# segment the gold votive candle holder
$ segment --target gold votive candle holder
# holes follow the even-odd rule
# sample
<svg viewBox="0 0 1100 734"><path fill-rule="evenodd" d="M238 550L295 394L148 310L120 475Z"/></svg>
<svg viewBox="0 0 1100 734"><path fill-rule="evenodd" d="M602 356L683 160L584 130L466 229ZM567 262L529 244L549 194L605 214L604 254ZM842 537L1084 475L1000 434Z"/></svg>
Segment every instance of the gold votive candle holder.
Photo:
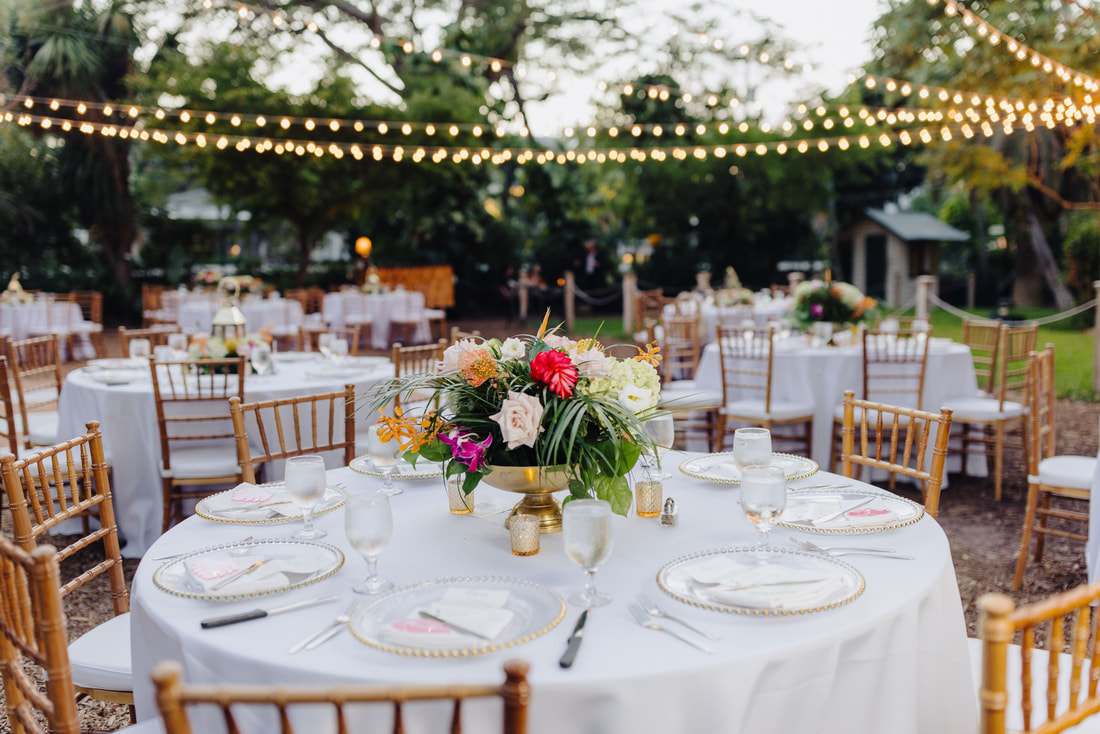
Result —
<svg viewBox="0 0 1100 734"><path fill-rule="evenodd" d="M635 483L635 504L637 515L641 517L657 517L661 512L662 506L663 486L661 481L640 481Z"/></svg>
<svg viewBox="0 0 1100 734"><path fill-rule="evenodd" d="M508 524L510 533L512 554L519 556L526 556L538 554L540 546L540 524L538 516L525 514L517 514L512 516Z"/></svg>
<svg viewBox="0 0 1100 734"><path fill-rule="evenodd" d="M462 487L464 479L464 475L458 475L445 479L446 484L450 513L462 515L471 514L474 508L474 492L467 494L463 491Z"/></svg>

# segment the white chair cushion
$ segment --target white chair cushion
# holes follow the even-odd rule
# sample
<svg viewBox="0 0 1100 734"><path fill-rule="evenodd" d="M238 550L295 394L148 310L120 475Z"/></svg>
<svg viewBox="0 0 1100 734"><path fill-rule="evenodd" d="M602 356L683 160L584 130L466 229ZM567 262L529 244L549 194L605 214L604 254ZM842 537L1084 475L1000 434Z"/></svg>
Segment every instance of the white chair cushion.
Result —
<svg viewBox="0 0 1100 734"><path fill-rule="evenodd" d="M1021 651L1019 645L1009 644L1007 654L1006 683L1008 698L1005 721L1007 732L1023 732L1021 665L1020 661ZM1032 670L1032 730L1046 717L1046 670L1048 654L1045 650L1033 648L1031 660ZM1067 710L1069 702L1069 673L1072 663L1071 655L1063 653L1060 657L1057 713L1061 713ZM968 642L972 679L975 691L981 691L982 639L969 638ZM1100 716L1093 715L1068 731L1074 734L1100 734ZM1089 664L1086 658L1081 671L1081 697L1087 694Z"/></svg>
<svg viewBox="0 0 1100 734"><path fill-rule="evenodd" d="M127 734L164 734L166 730L164 726L163 721L160 717L156 717L133 724L115 731L124 732Z"/></svg>
<svg viewBox="0 0 1100 734"><path fill-rule="evenodd" d="M1039 465L1039 477L1040 483L1050 486L1089 491L1091 488L1097 460L1095 457L1071 456L1050 457L1041 461Z"/></svg>
<svg viewBox="0 0 1100 734"><path fill-rule="evenodd" d="M429 320L444 319L446 318L446 314L445 310L441 309L427 308L429 309L425 309L425 315Z"/></svg>
<svg viewBox="0 0 1100 734"><path fill-rule="evenodd" d="M58 414L54 412L30 412L27 416L28 423L27 430L27 436L32 444L40 446L51 446L59 443L58 432Z"/></svg>
<svg viewBox="0 0 1100 734"><path fill-rule="evenodd" d="M240 469L237 455L234 445L224 447L207 446L203 447L171 448L171 475L177 479L193 478L198 479L235 475Z"/></svg>
<svg viewBox="0 0 1100 734"><path fill-rule="evenodd" d="M1003 411L999 400L988 398L975 397L971 398L962 398L948 401L944 406L953 410L952 421L981 421L1004 420L1024 416L1025 409L1022 404L1006 401L1003 406Z"/></svg>
<svg viewBox="0 0 1100 734"><path fill-rule="evenodd" d="M112 618L90 630L75 641L68 647L74 685L113 691L132 691L130 621L130 615L126 613Z"/></svg>
<svg viewBox="0 0 1100 734"><path fill-rule="evenodd" d="M765 410L764 402L759 400L742 400L732 402L725 405L722 410L725 415L733 417L743 417L756 419L785 420L803 417L808 420L813 416L813 404L791 403L772 400L770 412Z"/></svg>
<svg viewBox="0 0 1100 734"><path fill-rule="evenodd" d="M55 401L59 398L59 391L54 387L44 387L33 390L27 391L23 394L23 399L27 405L36 405L45 403Z"/></svg>

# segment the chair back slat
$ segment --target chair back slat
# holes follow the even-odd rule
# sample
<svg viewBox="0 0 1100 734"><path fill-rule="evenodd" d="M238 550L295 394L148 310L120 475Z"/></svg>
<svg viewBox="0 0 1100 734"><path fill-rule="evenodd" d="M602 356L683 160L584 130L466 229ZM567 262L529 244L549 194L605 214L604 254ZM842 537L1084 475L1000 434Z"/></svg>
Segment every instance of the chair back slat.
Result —
<svg viewBox="0 0 1100 734"><path fill-rule="evenodd" d="M129 356L129 345L131 340L140 338L149 340L152 349L161 346L167 345L169 335L183 333L181 327L175 324L164 324L164 325L138 329L128 328L121 326L117 329L121 351L124 358Z"/></svg>
<svg viewBox="0 0 1100 734"><path fill-rule="evenodd" d="M1026 402L1028 394L1028 357L1036 348L1038 324L1021 326L1005 326L1002 332L1002 342L998 357L994 393L999 401L999 408L1003 411L1005 403L1011 401Z"/></svg>
<svg viewBox="0 0 1100 734"><path fill-rule="evenodd" d="M448 346L446 340L440 340L434 343L423 345L407 347L400 343L392 344L392 360L395 371L395 379L399 379L404 376L416 374L426 375L438 372L439 366L443 359L443 354ZM395 409L401 408L402 402L416 401L419 397L414 390L411 394L397 395L394 400Z"/></svg>
<svg viewBox="0 0 1100 734"><path fill-rule="evenodd" d="M996 320L984 320L964 319L961 339L970 349L979 390L992 395L995 387L995 367L1003 337L1003 322Z"/></svg>
<svg viewBox="0 0 1100 734"><path fill-rule="evenodd" d="M869 330L863 333L863 390L862 399L921 409L930 331L916 332L910 331L888 332Z"/></svg>
<svg viewBox="0 0 1100 734"><path fill-rule="evenodd" d="M78 734L80 727L67 647L66 623L59 592L59 569L55 549L47 544L29 551L0 535L0 676L3 680L9 724L13 734L47 734ZM38 667L45 682L44 695L27 668ZM43 717L48 726L40 725Z"/></svg>
<svg viewBox="0 0 1100 734"><path fill-rule="evenodd" d="M997 593L984 594L977 602L980 610L979 633L982 640L982 677L980 696L982 734L1002 734L1008 730L1007 714L1018 711L1022 716L1022 731L1051 734L1065 730L1100 711L1100 700L1096 688L1096 663L1100 648L1097 636L1098 615L1095 605L1100 596L1100 582L1075 588L1017 609L1010 597ZM1009 681L1009 671L1018 666L1019 689ZM1020 647L1010 645L1018 638ZM1041 648L1037 646L1040 639L1045 640Z"/></svg>
<svg viewBox="0 0 1100 734"><path fill-rule="evenodd" d="M83 570L60 586L61 595L65 596L94 578L106 574L109 582L112 605L115 616L130 611L108 473L99 423L90 422L86 434L22 458L11 456L0 457L0 466L12 516L13 540L27 551L32 550L42 538L64 521L83 516L93 509L98 516L100 528L88 530L57 551L57 561L65 561L91 545L102 544L104 559Z"/></svg>
<svg viewBox="0 0 1100 734"><path fill-rule="evenodd" d="M661 345L661 352L663 356L663 373L664 381L695 379L701 349L700 330L700 318L699 314L687 315L672 314L662 319L663 331L663 339Z"/></svg>
<svg viewBox="0 0 1100 734"><path fill-rule="evenodd" d="M319 351L319 339L322 334L329 334L345 340L349 346L348 355L358 355L361 327L358 325L345 327L317 327L305 326L299 327L299 342L298 347L300 351L308 351L315 352Z"/></svg>
<svg viewBox="0 0 1100 734"><path fill-rule="evenodd" d="M348 384L343 391L272 400L245 404L235 395L229 402L237 450L243 481L252 483L256 482L256 468L271 461L290 457L341 450L345 466L355 458L355 398L354 385ZM308 419L308 431L303 431L303 419Z"/></svg>
<svg viewBox="0 0 1100 734"><path fill-rule="evenodd" d="M763 401L766 411L771 411L774 327L756 328L718 324L716 328L723 381L723 399L726 404L742 399L755 399Z"/></svg>
<svg viewBox="0 0 1100 734"><path fill-rule="evenodd" d="M22 340L13 340L8 343L8 365L16 389L25 445L29 449L32 445L30 438L30 414L41 412L56 412L63 382L60 359L59 342L57 335L34 337Z"/></svg>
<svg viewBox="0 0 1100 734"><path fill-rule="evenodd" d="M922 493L926 512L934 518L937 514L952 411L944 408L938 415L916 409L856 399L853 391L845 391L843 404L844 412L842 432L841 474L852 478L857 467L865 466L911 477L922 482ZM926 453L933 424L936 431L930 462ZM855 439L856 432L860 435L858 445Z"/></svg>
<svg viewBox="0 0 1100 734"><path fill-rule="evenodd" d="M530 696L530 686L527 680L528 663L517 660L504 662L505 681L498 685L414 685L383 687L376 686L274 687L267 685L195 685L182 682L182 667L175 661L161 663L153 671L157 702L166 734L191 734L192 730L187 714L187 706L210 704L220 706L230 732L237 731L229 707L274 706L280 722L280 731L292 734L289 709L297 705L328 703L334 707L340 732L347 732L345 707L352 704L389 703L392 709L393 732L404 732L403 706L414 702L448 700L453 701L451 732L461 732L461 702L468 699L499 698L503 703L501 734L526 734L527 709Z"/></svg>

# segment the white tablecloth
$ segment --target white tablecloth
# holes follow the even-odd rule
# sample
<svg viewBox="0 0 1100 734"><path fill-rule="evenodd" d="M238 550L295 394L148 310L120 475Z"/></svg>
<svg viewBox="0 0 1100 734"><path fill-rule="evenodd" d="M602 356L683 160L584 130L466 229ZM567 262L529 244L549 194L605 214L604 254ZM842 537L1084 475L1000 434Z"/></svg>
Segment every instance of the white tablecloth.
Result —
<svg viewBox="0 0 1100 734"><path fill-rule="evenodd" d="M112 488L119 531L127 542L121 551L125 557L140 558L161 533L162 515L161 460L159 439L151 377L125 385L107 385L91 380L82 369L68 375L62 391L59 407L59 436L74 436L84 432L86 423L93 420L100 421L106 452L112 467ZM393 366L388 362L351 376L315 378L305 374L322 366L320 361L311 360L302 362L278 362L276 375L250 376L246 382L246 401L259 401L340 390L348 382L354 383L360 396L383 381L393 377ZM364 409L357 417L357 437L373 419Z"/></svg>
<svg viewBox="0 0 1100 734"><path fill-rule="evenodd" d="M365 294L352 291L325 294L322 309L325 321L332 326L342 329L345 325L345 317L353 308L371 317L371 346L375 349L388 349L391 345L389 337L391 320L398 311L406 308L408 299L413 299L417 322L412 340L413 344L423 344L431 341L431 328L424 309L424 295L416 291L397 291L374 294Z"/></svg>
<svg viewBox="0 0 1100 734"><path fill-rule="evenodd" d="M828 466L834 409L842 403L844 390L853 390L858 397L862 391L862 360L860 347L787 348L776 346L773 362L773 399L814 404L813 457L824 469ZM975 395L977 386L970 350L966 345L935 343L929 347L922 408L935 413L950 399ZM718 344L712 343L705 346L696 374L698 389L722 392L722 378ZM977 476L985 476L985 461L978 455L968 462L968 470Z"/></svg>
<svg viewBox="0 0 1100 734"><path fill-rule="evenodd" d="M16 303L0 304L0 325L12 340L23 340L33 335L57 334L59 338L60 359L64 360L68 359L66 333L74 330L77 325L85 322L79 305L75 303L37 300L30 303L22 304ZM81 336L76 343L76 354L70 357L78 359L88 359L94 356L94 350L86 337Z"/></svg>
<svg viewBox="0 0 1100 734"><path fill-rule="evenodd" d="M292 299L247 300L241 302L239 307L246 320L246 329L250 332L258 332L270 326L277 328L284 327L296 328L303 323L304 315L300 302ZM214 316L221 304L215 300L193 300L182 305L179 310L178 323L186 333L210 333Z"/></svg>
<svg viewBox="0 0 1100 734"><path fill-rule="evenodd" d="M1100 501L1093 502L1091 497L1097 497L1100 490L1100 460L1098 460L1092 483L1089 505L1088 540L1086 546L1086 558L1088 578L1090 585L1100 578Z"/></svg>
<svg viewBox="0 0 1100 734"><path fill-rule="evenodd" d="M152 665L165 658L182 661L188 681L283 684L500 682L502 661L516 656L531 662L530 734L697 734L701 733L970 734L977 728L975 690L971 682L964 619L947 541L939 525L927 517L912 526L881 534L824 538L838 545L890 546L918 560L846 557L866 578L866 591L849 605L820 613L793 617L750 617L691 608L662 594L654 578L664 564L687 553L754 542L755 531L739 510L737 488L685 478L674 468L684 456L673 452L665 459L678 478L666 481L666 493L680 505L678 527L662 528L656 518L617 517L613 519L614 551L597 576L597 586L615 597L611 605L591 611L574 668L563 671L557 664L580 610L570 605L562 622L542 637L503 652L460 660L433 660L398 656L365 646L346 632L314 651L288 656L287 648L332 620L353 596L349 587L365 575L365 563L344 540L342 509L322 516L317 522L348 557L343 568L329 580L273 598L225 604L177 598L157 588L151 578L158 564L148 559L136 571L132 603L133 676L139 719L155 713L148 676ZM582 587L582 571L565 558L560 534L542 536L540 553L522 559L511 554L502 514L487 519L449 514L441 480L405 481L405 493L392 499L395 533L379 562L379 573L401 585L446 576L495 574L540 582L566 596ZM192 517L166 534L149 552L154 557L243 539L287 537L290 527L228 526ZM643 590L664 607L722 636L711 656L663 634L634 624L625 604ZM200 630L200 618L276 606L328 594L339 594L339 602L215 630ZM331 481L342 481L353 495L382 481L343 469L330 472ZM471 709L466 731L493 731L500 707L484 718ZM517 496L479 486L475 502L513 503ZM789 548L791 532L778 527L771 543ZM820 473L800 484L818 484L830 478ZM313 734L330 731L325 726L312 726Z"/></svg>

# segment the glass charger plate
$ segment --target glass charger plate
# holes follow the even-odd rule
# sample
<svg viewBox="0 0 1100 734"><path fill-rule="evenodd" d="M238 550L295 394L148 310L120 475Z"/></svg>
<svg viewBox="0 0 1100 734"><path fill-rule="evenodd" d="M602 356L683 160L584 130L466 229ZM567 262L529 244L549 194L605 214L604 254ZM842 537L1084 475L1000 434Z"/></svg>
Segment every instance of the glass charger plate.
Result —
<svg viewBox="0 0 1100 734"><path fill-rule="evenodd" d="M516 646L541 636L557 625L563 617L566 607L564 599L550 588L530 581L496 576L470 576L429 580L395 590L368 600L358 606L349 623L352 634L363 643L387 652L416 657L463 657L494 652ZM492 640L482 640L468 636L450 643L436 640L421 643L407 641L404 636L397 640L387 638L386 632L393 623L408 619L415 626L419 626L418 610L437 602L451 589L468 590L490 594L507 592L507 599L503 607L513 615L501 632ZM411 634L431 634L426 623L420 632Z"/></svg>
<svg viewBox="0 0 1100 734"><path fill-rule="evenodd" d="M854 488L790 490L787 495L787 508L776 524L787 528L819 533L844 534L875 533L904 527L919 521L924 514L924 509L921 505L901 497L872 489L852 487ZM849 512L857 514L818 526L812 520L835 513L846 507L852 508Z"/></svg>
<svg viewBox="0 0 1100 734"><path fill-rule="evenodd" d="M318 352L310 352L290 351L288 352L273 352L272 356L272 360L278 362L296 362L311 361L321 359L323 355Z"/></svg>
<svg viewBox="0 0 1100 734"><path fill-rule="evenodd" d="M849 603L862 594L865 588L865 578L854 567L830 557L800 551L771 548L735 547L700 552L677 558L661 568L657 575L657 582L662 591L680 602L720 612L753 615L794 615L820 612ZM751 589L733 589L743 583L755 583ZM800 582L779 584L775 581Z"/></svg>
<svg viewBox="0 0 1100 734"><path fill-rule="evenodd" d="M233 543L202 549L167 561L154 572L153 583L164 592L183 597L213 601L233 601L277 594L312 584L330 576L340 569L344 562L344 554L337 547L314 541L286 538ZM224 579L232 573L247 568L261 559L265 564L218 589L206 588L196 577L196 573L210 580ZM289 570L264 577L276 563Z"/></svg>
<svg viewBox="0 0 1100 734"><path fill-rule="evenodd" d="M221 502L230 500L235 493L239 492L238 487L201 499L194 510L196 514L206 519L222 523L250 525L274 524L299 521L304 518L300 509L294 506L285 492L277 492L286 485L282 481L256 485L256 492L249 501L242 502L240 508L228 509L218 509ZM344 505L348 497L347 491L341 487L328 484L324 494L314 510L314 517L330 512ZM285 515L268 511L266 514L260 505L286 500L294 510L293 514Z"/></svg>
<svg viewBox="0 0 1100 734"><path fill-rule="evenodd" d="M710 481L737 485L740 484L740 471L735 465L733 452L719 452L685 460L678 466L681 472L694 478ZM811 459L790 454L776 452L772 456L771 465L781 467L784 471L788 481L794 481L810 477L819 470L819 465Z"/></svg>
<svg viewBox="0 0 1100 734"><path fill-rule="evenodd" d="M128 384L140 380L150 378L150 373L147 367L143 370L135 369L103 369L87 372L85 376L92 381L108 385L115 385Z"/></svg>
<svg viewBox="0 0 1100 734"><path fill-rule="evenodd" d="M393 479L417 480L443 476L443 464L421 460L414 466L402 460L396 465L392 474ZM375 477L384 477L383 473L376 468L368 456L364 455L353 459L349 466L353 471Z"/></svg>

